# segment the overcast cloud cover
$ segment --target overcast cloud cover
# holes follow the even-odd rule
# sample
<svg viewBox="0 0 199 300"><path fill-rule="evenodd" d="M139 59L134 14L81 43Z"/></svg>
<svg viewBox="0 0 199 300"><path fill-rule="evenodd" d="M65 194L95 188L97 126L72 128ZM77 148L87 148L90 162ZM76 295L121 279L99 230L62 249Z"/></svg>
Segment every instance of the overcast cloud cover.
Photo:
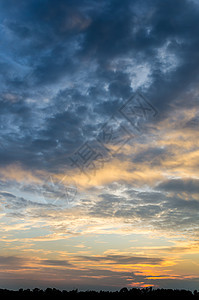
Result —
<svg viewBox="0 0 199 300"><path fill-rule="evenodd" d="M195 0L108 0L104 1L86 0L1 0L0 7L0 179L1 246L0 255L0 286L9 288L32 287L47 287L91 289L150 286L195 289L199 283L198 263L199 219L199 89L199 3Z"/></svg>

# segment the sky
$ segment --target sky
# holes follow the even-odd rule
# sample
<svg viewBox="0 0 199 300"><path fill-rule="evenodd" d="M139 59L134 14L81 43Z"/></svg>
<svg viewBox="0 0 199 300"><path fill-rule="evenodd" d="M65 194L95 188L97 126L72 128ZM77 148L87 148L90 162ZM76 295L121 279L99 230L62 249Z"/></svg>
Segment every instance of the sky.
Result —
<svg viewBox="0 0 199 300"><path fill-rule="evenodd" d="M195 0L72 0L0 0L0 7L0 233L0 287L12 289L37 287L41 288L115 290L125 287L183 288L193 290L199 288L199 84L199 1Z"/></svg>

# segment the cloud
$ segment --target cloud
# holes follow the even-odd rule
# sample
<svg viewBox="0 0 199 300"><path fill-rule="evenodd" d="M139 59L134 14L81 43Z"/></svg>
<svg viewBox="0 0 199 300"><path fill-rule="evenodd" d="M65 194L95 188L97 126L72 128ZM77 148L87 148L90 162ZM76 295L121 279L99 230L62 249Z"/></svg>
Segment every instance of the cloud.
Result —
<svg viewBox="0 0 199 300"><path fill-rule="evenodd" d="M22 258L13 256L0 256L0 265L2 266L15 265L15 264L19 265L23 262L25 261Z"/></svg>
<svg viewBox="0 0 199 300"><path fill-rule="evenodd" d="M170 192L183 193L183 192L190 193L199 193L199 180L197 179L183 179L185 180L179 179L173 179L166 181L159 184L157 187L158 190L162 190Z"/></svg>
<svg viewBox="0 0 199 300"><path fill-rule="evenodd" d="M19 285L23 288L31 288L37 286L44 288L50 287L53 280L53 286L62 289L72 289L75 285L84 290L90 285L90 288L99 290L102 289L119 289L124 286L130 287L139 287L152 286L156 287L160 286L164 288L177 288L181 289L185 286L190 289L195 289L198 283L198 278L174 275L176 276L164 274L166 273L160 273L159 275L145 274L142 272L138 272L114 270L103 268L97 268L87 267L86 269L82 268L74 268L65 261L53 260L30 260L32 259L21 260L16 257L5 257L1 256L0 261L2 272L0 272L0 277L5 287L10 288L16 287ZM15 274L17 274L17 281L12 279ZM6 274L4 271L3 267L6 267ZM121 258L127 260L122 255ZM1 260L3 260L3 265L1 261Z"/></svg>
<svg viewBox="0 0 199 300"><path fill-rule="evenodd" d="M58 266L62 266L60 267L64 266L62 267L72 266L72 264L65 260L41 260L41 262L43 265Z"/></svg>
<svg viewBox="0 0 199 300"><path fill-rule="evenodd" d="M144 0L118 0L98 1L84 0L64 1L19 0L16 6L12 0L2 0L0 6L0 37L4 46L0 51L1 86L0 95L0 173L1 227L7 234L18 233L13 238L3 235L2 239L14 244L12 251L18 251L27 243L32 242L34 250L39 245L48 249L49 241L61 243L54 248L58 252L66 239L77 239L103 236L105 241L111 234L115 237L144 232L165 237L164 248L168 250L173 236L197 241L199 236L198 227L198 201L199 185L198 160L199 156L198 131L198 64L199 28L198 22L199 8L196 1L184 0L168 1ZM24 260L16 255L0 257L0 264L16 268L16 274L6 273L7 279L18 278L17 267L20 274L20 284L26 281L27 286L36 279L44 285L56 281L58 285L67 284L67 279L73 287L77 277L80 285L96 286L96 278L100 285L163 285L191 286L190 279L185 276L167 275L168 265L173 275L183 273L169 266L185 259L173 251L171 261L146 254L142 247L137 254L104 254L100 247L97 254L84 252L72 255L72 260L60 256ZM97 150L101 149L97 140L104 124L110 121L112 114L132 137L113 157L103 148L105 161L100 169L95 168L95 159L91 165L84 155L84 173L77 167L71 166L71 158L87 141ZM146 119L138 132L120 112L120 108L135 92L141 92L158 113L154 119ZM113 271L114 266L123 265L131 268L146 265L143 273ZM68 201L69 194L66 186L74 183L78 191L72 201ZM139 124L143 112L130 107L130 113ZM117 140L105 144L113 150L117 148ZM146 273L150 265L155 266L156 274ZM192 275L195 267L191 265L188 272ZM32 231L29 237L24 237L30 227ZM31 267L35 268L32 274L28 273ZM102 264L108 265L109 269L103 269ZM86 266L96 264L96 269ZM109 137L116 126L112 126ZM126 138L125 133L118 138ZM75 261L81 269L76 269Z"/></svg>
<svg viewBox="0 0 199 300"><path fill-rule="evenodd" d="M2 33L6 31L7 35L3 37L8 51L1 54L7 58L7 70L3 79L5 87L2 93L1 109L7 122L4 146L7 150L2 152L2 164L7 165L17 161L29 168L51 169L56 171L62 167L66 155L74 151L88 138L92 138L97 125L94 121L100 118L104 120L111 116L116 106L120 107L121 101L127 100L134 90L133 86L140 86L137 82L141 80L140 89L143 86L148 97L160 111L159 118L163 117L182 90L182 81L187 89L192 80L196 83L197 55L197 26L198 8L190 1L177 1L175 6L168 0L162 7L155 1L143 1L141 6L137 0L133 3L126 0L122 6L120 2L111 1L99 3L88 1L65 2L60 0L56 5L51 0L44 3L38 1L20 2L19 7L12 10L12 1L9 5L3 0L1 14ZM147 83L138 78L144 76L141 66L147 65L150 71L150 77ZM175 65L174 69L170 70L169 59L172 55L173 59L170 65ZM9 99L15 97L15 102L11 104ZM14 40L17 48L10 47ZM11 134L15 129L15 137ZM6 123L2 120L2 127ZM185 24L189 24L188 29ZM17 56L18 60L13 59Z"/></svg>
<svg viewBox="0 0 199 300"><path fill-rule="evenodd" d="M160 258L144 257L134 256L136 257L131 256L119 255L109 255L105 256L78 256L77 258L81 261L99 262L104 263L102 262L106 262L109 264L128 264L132 265L137 264L160 264L163 260Z"/></svg>

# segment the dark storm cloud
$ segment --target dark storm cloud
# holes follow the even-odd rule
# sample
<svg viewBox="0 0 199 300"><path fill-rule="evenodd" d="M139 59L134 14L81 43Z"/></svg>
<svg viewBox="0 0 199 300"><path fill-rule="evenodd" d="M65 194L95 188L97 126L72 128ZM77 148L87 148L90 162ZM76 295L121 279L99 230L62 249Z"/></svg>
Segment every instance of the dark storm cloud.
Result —
<svg viewBox="0 0 199 300"><path fill-rule="evenodd" d="M0 106L1 139L6 150L1 152L1 165L7 165L11 163L20 162L24 167L57 171L66 164L66 156L75 151L87 139L92 138L100 124L107 120L136 89L136 66L147 64L150 70L148 81L148 88L145 82L139 87L160 112L158 116L162 118L175 99L192 85L198 84L198 46L199 42L198 35L198 6L192 2L184 0L176 0L174 6L173 1L169 0L162 3L154 0L146 1L103 1L99 3L95 1L51 1L19 1L16 6L13 0L3 1L1 3L0 18L0 33L4 47L0 54L2 86ZM144 155L150 158L163 155L162 150L158 152L152 149L150 153ZM47 103L43 100L48 98ZM143 158L137 157L138 161Z"/></svg>

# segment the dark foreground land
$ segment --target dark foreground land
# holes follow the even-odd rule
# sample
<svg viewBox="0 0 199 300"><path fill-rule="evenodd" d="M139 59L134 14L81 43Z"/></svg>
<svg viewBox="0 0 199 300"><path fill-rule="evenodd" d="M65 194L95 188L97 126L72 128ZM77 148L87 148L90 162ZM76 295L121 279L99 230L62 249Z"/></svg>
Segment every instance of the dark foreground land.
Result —
<svg viewBox="0 0 199 300"><path fill-rule="evenodd" d="M50 297L54 299L98 299L157 299L199 299L199 293L196 289L193 293L187 290L159 289L146 288L142 289L134 288L131 289L123 288L119 291L112 292L106 291L102 291L98 292L89 290L84 292L76 290L68 291L65 290L61 291L54 288L48 288L45 290L43 290L36 288L32 290L28 289L24 290L22 289L15 291L4 289L0 289L0 299L7 299L8 297L12 299L18 297L21 299L37 299L35 298L49 299Z"/></svg>

